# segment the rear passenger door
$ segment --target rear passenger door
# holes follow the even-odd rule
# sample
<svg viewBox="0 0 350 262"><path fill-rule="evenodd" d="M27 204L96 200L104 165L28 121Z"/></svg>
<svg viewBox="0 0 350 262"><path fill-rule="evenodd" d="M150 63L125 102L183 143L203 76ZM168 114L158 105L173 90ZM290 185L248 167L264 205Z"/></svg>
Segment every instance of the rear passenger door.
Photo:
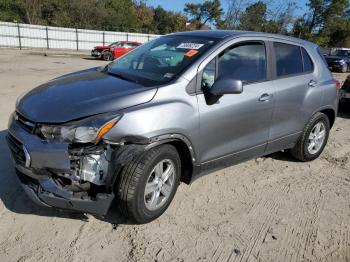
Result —
<svg viewBox="0 0 350 262"><path fill-rule="evenodd" d="M315 104L319 104L322 98L309 95L319 86L315 80L314 63L305 48L301 46L292 44L285 42L271 42L274 69L273 76L274 80L272 81L275 87L275 104L267 151L279 150L296 141L304 127L310 116L309 108L316 108Z"/></svg>

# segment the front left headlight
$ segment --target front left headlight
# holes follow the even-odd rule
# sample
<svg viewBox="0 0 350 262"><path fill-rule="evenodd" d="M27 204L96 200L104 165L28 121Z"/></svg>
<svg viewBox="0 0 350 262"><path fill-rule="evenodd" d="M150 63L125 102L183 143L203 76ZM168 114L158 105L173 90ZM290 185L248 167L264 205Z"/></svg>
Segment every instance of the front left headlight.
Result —
<svg viewBox="0 0 350 262"><path fill-rule="evenodd" d="M90 117L86 118L82 120L76 121L61 125L39 125L39 134L45 139L52 142L82 143L98 143L103 136L112 128L113 128L121 118L121 114L103 114Z"/></svg>

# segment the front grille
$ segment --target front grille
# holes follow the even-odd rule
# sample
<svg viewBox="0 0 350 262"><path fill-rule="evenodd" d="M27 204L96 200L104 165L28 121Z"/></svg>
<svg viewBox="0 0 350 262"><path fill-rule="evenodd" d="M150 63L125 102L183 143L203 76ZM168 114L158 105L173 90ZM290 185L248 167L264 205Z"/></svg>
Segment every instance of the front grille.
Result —
<svg viewBox="0 0 350 262"><path fill-rule="evenodd" d="M35 123L32 122L23 116L19 114L16 111L16 116L15 118L19 125L24 129L30 133L34 133L35 131L35 127L36 127Z"/></svg>
<svg viewBox="0 0 350 262"><path fill-rule="evenodd" d="M7 138L8 144L12 154L13 158L17 164L24 165L25 165L26 161L26 157L23 148L23 144L11 134L8 134Z"/></svg>

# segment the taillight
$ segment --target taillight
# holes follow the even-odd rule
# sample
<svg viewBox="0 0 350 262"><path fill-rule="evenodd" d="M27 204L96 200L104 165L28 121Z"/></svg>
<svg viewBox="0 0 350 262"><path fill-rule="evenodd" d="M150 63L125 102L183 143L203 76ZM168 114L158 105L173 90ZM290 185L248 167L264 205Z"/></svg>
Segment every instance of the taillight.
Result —
<svg viewBox="0 0 350 262"><path fill-rule="evenodd" d="M337 90L341 89L341 84L338 80L334 79L336 85L336 89L339 89Z"/></svg>

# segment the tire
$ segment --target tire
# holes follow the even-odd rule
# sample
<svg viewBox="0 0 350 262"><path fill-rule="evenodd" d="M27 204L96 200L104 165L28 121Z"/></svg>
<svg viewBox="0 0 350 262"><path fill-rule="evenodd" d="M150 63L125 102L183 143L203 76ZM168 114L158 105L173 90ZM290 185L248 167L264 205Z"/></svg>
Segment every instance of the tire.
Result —
<svg viewBox="0 0 350 262"><path fill-rule="evenodd" d="M111 61L113 58L113 56L111 52L104 52L102 56L103 60L107 61Z"/></svg>
<svg viewBox="0 0 350 262"><path fill-rule="evenodd" d="M313 116L305 127L300 138L295 146L291 151L292 156L298 160L305 162L314 160L319 157L327 143L329 134L330 127L330 123L328 117L324 114L319 112ZM323 126L324 133L324 137L321 144L321 140L319 140L319 143L314 143L315 147L312 147L312 141L310 140L311 132L313 136L315 131L316 126Z"/></svg>
<svg viewBox="0 0 350 262"><path fill-rule="evenodd" d="M175 194L180 181L181 173L181 163L180 158L175 147L167 144L151 149L129 163L124 167L120 174L116 188L117 202L123 216L138 224L148 223L163 214L170 204ZM155 181L157 176L157 172L161 169L167 171L172 164L174 176L169 176L168 180L164 180L161 187L158 177L158 185ZM149 189L156 190L146 195L146 184ZM155 199L158 191L158 199L152 202L152 199ZM168 194L166 198L163 190ZM159 206L154 205L159 202ZM162 177L167 172L164 172ZM162 167L159 169L156 167Z"/></svg>

